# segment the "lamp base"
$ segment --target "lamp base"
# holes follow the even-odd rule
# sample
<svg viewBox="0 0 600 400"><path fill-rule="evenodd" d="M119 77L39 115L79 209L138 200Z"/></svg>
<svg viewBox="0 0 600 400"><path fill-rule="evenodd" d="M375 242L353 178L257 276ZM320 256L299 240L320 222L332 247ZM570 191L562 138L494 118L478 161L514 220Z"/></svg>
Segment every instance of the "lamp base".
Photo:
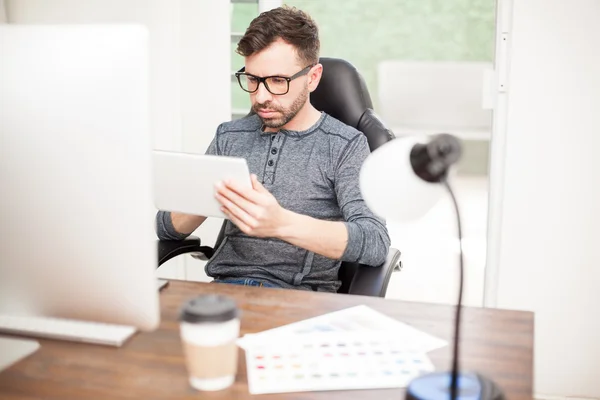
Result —
<svg viewBox="0 0 600 400"><path fill-rule="evenodd" d="M450 399L450 386L452 373L448 372L441 372L424 375L414 380L407 386L406 396L406 400L446 400ZM505 396L497 384L488 378L478 374L468 373L460 373L458 379L458 389L457 400L505 400Z"/></svg>

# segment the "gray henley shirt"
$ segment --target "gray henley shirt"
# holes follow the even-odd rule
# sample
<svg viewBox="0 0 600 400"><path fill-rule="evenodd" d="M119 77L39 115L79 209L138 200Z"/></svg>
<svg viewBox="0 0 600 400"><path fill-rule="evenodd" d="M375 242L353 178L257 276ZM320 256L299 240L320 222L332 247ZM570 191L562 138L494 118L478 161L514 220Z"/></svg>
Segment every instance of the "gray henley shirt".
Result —
<svg viewBox="0 0 600 400"><path fill-rule="evenodd" d="M348 244L340 260L334 260L274 238L259 238L246 235L231 222L227 221L224 240L205 267L207 275L216 279L235 278L249 278L289 288L334 292L339 288L338 271L342 261L357 262L376 267L385 263L391 241L384 220L373 214L363 200L359 186L359 176L361 165L370 152L366 138L361 132L322 112L318 122L306 131L281 130L275 133L263 131L260 119L255 115L221 124L205 154L241 157L246 159L249 168L285 209L322 220L343 221L348 229ZM159 210L156 220L158 237L162 240L180 240L187 237L174 229L169 212Z"/></svg>

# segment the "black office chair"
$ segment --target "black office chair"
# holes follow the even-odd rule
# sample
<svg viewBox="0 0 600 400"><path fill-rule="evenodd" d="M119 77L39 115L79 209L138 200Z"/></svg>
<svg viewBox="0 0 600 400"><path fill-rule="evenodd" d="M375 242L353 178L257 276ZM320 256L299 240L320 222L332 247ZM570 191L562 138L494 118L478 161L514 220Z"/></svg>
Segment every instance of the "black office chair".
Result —
<svg viewBox="0 0 600 400"><path fill-rule="evenodd" d="M371 99L363 78L353 65L344 60L331 58L321 58L320 62L323 66L323 75L318 87L311 95L310 99L314 107L361 131L366 135L371 151L394 138L393 134L374 113ZM349 262L342 262L339 272L339 278L342 283L338 293L384 297L393 271L401 268L400 253L397 249L390 248L386 262L380 267L367 266ZM225 220L214 247L202 246L199 238L191 236L182 241L159 241L158 252L159 266L168 260L181 254L190 253L196 258L207 260L210 259L223 240L226 222Z"/></svg>

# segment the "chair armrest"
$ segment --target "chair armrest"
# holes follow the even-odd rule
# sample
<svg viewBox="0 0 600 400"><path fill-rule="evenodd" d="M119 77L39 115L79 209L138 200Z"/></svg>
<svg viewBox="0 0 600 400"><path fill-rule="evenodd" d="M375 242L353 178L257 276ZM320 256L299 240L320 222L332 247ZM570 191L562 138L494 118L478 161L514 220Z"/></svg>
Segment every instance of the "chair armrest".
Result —
<svg viewBox="0 0 600 400"><path fill-rule="evenodd" d="M194 236L190 236L183 240L177 241L158 240L158 267L172 258L185 253L200 253L197 258L208 260L212 256L214 252L213 248L206 246L201 246L200 238Z"/></svg>
<svg viewBox="0 0 600 400"><path fill-rule="evenodd" d="M378 297L385 297L390 278L393 271L400 266L400 251L394 248L390 248L386 261L382 266L376 267L361 265L358 267L351 283L348 293L355 295L362 295Z"/></svg>

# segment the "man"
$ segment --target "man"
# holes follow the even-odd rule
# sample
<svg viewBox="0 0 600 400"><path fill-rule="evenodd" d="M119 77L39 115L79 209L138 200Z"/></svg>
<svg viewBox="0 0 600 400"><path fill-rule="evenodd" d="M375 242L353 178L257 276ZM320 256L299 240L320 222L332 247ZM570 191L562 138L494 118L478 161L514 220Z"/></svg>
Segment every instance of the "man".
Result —
<svg viewBox="0 0 600 400"><path fill-rule="evenodd" d="M364 203L359 188L359 169L370 151L366 139L362 133L315 109L309 101L310 93L316 89L322 74L322 65L318 64L320 47L317 24L306 14L294 8L282 7L263 13L253 20L238 45L237 52L245 57L245 67L237 73L240 86L250 94L254 115L220 125L206 154L245 157L251 172L253 189L245 189L232 182L220 182L213 190L229 220L223 242L206 266L206 272L217 282L335 292L339 288L338 271L342 260L378 266L384 263L389 249L390 241L384 221L373 214ZM157 232L160 239L180 240L186 237L202 224L206 217L160 211L157 216Z"/></svg>

